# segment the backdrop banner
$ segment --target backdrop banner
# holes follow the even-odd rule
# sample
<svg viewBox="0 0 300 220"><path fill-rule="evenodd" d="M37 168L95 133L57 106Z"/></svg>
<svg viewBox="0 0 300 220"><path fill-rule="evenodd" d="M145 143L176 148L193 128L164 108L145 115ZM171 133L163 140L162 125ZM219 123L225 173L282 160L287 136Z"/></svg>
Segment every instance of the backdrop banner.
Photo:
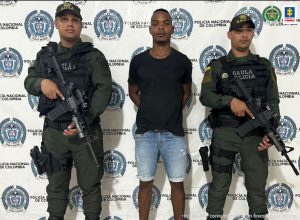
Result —
<svg viewBox="0 0 300 220"><path fill-rule="evenodd" d="M211 174L203 171L201 158L198 152L199 148L210 144L212 131L206 119L210 109L201 105L199 98L204 69L211 60L227 54L230 48L230 42L227 33L231 19L237 14L246 13L252 18L256 26L251 51L270 60L275 69L279 86L281 118L278 132L286 144L295 148L289 155L295 166L300 169L300 139L299 135L300 117L300 70L299 66L300 34L299 1L74 1L70 1L80 7L83 20L82 40L91 42L105 54L112 72L113 84L113 93L107 109L100 117L104 135L104 165L105 172L102 182L102 208L101 219L110 220L131 220L138 219L138 183L134 147L135 120L137 109L128 96L127 81L130 62L133 56L142 52L152 46L152 38L149 32L150 19L154 9L163 8L170 12L175 28L172 38L172 46L188 56L193 64L193 81L191 98L183 110L185 135L188 146L188 160L187 177L184 183L186 195L186 208L185 215L188 220L206 219L207 195ZM39 176L29 154L31 148L41 143L43 121L36 109L39 98L28 94L24 88L24 80L27 75L28 67L35 61L37 52L50 41L59 41L59 36L54 24L56 7L64 1L0 1L0 131L0 194L2 199L0 203L0 220L44 220L48 218L46 195L47 178L45 174ZM294 173L287 161L273 146L269 151L269 175L266 188L266 201L269 210L268 219L300 219L300 189L299 178ZM240 156L237 154L234 166L232 182L226 201L224 213L227 220L243 220L250 219L248 215L247 194L244 184L244 175L240 167ZM170 186L164 170L163 164L160 159L152 191L150 219L173 220L173 215L170 194ZM76 169L73 167L69 198L70 202L65 216L67 220L83 220L81 190L76 181Z"/></svg>

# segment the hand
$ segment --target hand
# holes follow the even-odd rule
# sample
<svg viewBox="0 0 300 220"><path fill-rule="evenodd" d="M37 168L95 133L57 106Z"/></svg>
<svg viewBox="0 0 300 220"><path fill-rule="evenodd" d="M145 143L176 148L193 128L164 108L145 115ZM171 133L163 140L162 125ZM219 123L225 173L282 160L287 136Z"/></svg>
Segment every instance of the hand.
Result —
<svg viewBox="0 0 300 220"><path fill-rule="evenodd" d="M230 103L230 107L232 112L238 117L244 117L247 113L253 120L254 118L254 116L245 103L245 102L242 101L236 98L233 98Z"/></svg>
<svg viewBox="0 0 300 220"><path fill-rule="evenodd" d="M75 123L73 122L69 125L68 125L67 129L64 130L63 135L68 136L74 136L78 134L78 131L76 127L75 128Z"/></svg>
<svg viewBox="0 0 300 220"><path fill-rule="evenodd" d="M43 79L41 82L41 89L43 94L48 98L52 100L57 99L59 97L63 100L65 99L63 95L56 84L51 80L47 79Z"/></svg>
<svg viewBox="0 0 300 220"><path fill-rule="evenodd" d="M266 134L263 138L261 143L259 144L258 151L262 151L267 149L273 145L270 143L270 140L268 136Z"/></svg>

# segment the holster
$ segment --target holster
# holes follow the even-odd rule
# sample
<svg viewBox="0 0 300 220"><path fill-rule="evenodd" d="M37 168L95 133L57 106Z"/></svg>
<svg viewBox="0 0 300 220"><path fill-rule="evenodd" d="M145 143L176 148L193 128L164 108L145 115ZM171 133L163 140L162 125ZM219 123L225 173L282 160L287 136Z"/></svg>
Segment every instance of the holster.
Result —
<svg viewBox="0 0 300 220"><path fill-rule="evenodd" d="M203 169L205 172L209 170L209 159L210 161L208 154L208 146L203 146L205 147L200 147L199 152L199 153L201 157L203 168Z"/></svg>

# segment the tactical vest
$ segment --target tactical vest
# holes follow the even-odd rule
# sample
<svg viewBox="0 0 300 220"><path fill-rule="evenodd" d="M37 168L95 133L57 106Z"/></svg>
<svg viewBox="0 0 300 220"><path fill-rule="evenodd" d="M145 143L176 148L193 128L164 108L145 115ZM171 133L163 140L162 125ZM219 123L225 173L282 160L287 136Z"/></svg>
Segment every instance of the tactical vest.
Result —
<svg viewBox="0 0 300 220"><path fill-rule="evenodd" d="M227 61L225 56L220 58L220 61L222 65L222 69L220 75L217 76L217 82L216 86L218 94L221 94L236 97L244 101L243 97L240 97L237 93L233 84L230 79L233 77L239 77L251 95L253 99L260 100L262 104L266 103L266 89L269 77L268 76L268 70L266 65L258 55L255 55L255 58L246 62L239 62L235 60L231 61ZM246 119L238 118L231 112L230 107L225 109L213 110L214 116L221 115L226 117L224 118L232 118L236 119L241 123Z"/></svg>
<svg viewBox="0 0 300 220"><path fill-rule="evenodd" d="M62 58L67 56L65 53L56 53L56 56L65 80L67 82L73 82L75 88L84 91L89 101L91 100L91 97L94 91L93 85L91 81L92 73L92 68L87 62L85 54L93 50L96 50L91 43L86 42L81 44L81 46L77 48L68 54L67 58ZM54 71L47 50L47 47L43 47L41 52L39 70L44 78L49 79L56 83L59 88L61 83L61 82ZM50 111L61 103L60 98L53 100L48 99L47 97L42 94L40 96L38 108L40 115L46 115ZM71 121L71 113L67 113L54 120L58 122ZM61 88L60 91L66 96Z"/></svg>

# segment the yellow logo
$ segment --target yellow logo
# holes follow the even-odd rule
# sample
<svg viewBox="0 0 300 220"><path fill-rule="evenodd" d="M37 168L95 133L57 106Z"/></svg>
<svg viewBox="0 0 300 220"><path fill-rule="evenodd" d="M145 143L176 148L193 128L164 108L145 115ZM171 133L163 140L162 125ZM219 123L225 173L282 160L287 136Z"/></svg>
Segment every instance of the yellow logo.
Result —
<svg viewBox="0 0 300 220"><path fill-rule="evenodd" d="M209 66L205 69L205 73L202 81L202 84L210 83L212 81L211 74L212 70L211 66Z"/></svg>
<svg viewBox="0 0 300 220"><path fill-rule="evenodd" d="M68 2L64 2L66 3L63 3L63 5L61 9L62 10L74 10L74 8L73 8L71 3Z"/></svg>
<svg viewBox="0 0 300 220"><path fill-rule="evenodd" d="M238 23L244 22L248 21L248 17L247 16L242 14L243 15L240 15L238 20L235 22Z"/></svg>

